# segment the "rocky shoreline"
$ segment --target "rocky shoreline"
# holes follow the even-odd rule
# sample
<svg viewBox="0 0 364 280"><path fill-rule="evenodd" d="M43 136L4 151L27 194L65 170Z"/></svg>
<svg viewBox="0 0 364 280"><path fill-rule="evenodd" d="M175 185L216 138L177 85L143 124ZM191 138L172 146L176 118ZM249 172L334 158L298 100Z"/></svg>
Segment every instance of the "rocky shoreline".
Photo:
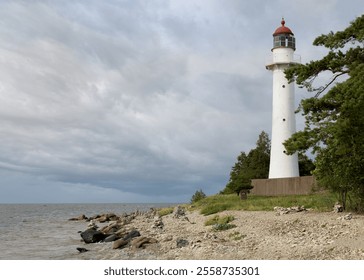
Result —
<svg viewBox="0 0 364 280"><path fill-rule="evenodd" d="M296 207L286 208L276 207L274 211L227 211L218 213L219 217L232 217L232 228L225 230L220 230L216 227L206 226L205 222L213 216L204 216L195 211L190 211L178 205L171 214L160 216L155 208L147 212L136 212L120 215L112 213L102 214L87 218L84 214L69 220L75 222L84 222L86 229L80 233L82 240L77 248L80 259L218 259L264 259L268 260L285 259L322 259L364 259L364 216L332 212L320 213L308 210L303 207Z"/></svg>

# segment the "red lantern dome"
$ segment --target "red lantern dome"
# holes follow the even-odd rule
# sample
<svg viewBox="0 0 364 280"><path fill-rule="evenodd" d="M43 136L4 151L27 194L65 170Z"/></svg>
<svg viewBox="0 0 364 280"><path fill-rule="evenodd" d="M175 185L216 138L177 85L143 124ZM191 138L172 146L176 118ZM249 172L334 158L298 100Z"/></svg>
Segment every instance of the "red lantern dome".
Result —
<svg viewBox="0 0 364 280"><path fill-rule="evenodd" d="M277 28L273 34L273 36L280 34L289 34L294 35L290 28L289 28L285 26L285 22L284 18L282 18L281 25L281 26Z"/></svg>

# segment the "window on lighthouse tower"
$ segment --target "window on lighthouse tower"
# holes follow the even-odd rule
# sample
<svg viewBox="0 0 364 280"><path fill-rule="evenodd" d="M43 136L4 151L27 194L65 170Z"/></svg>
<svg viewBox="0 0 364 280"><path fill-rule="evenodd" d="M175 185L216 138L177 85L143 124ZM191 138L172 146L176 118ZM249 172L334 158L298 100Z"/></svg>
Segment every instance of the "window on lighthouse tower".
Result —
<svg viewBox="0 0 364 280"><path fill-rule="evenodd" d="M284 35L274 36L274 44L273 42L274 47L289 47L295 49L295 37L291 36L293 35Z"/></svg>

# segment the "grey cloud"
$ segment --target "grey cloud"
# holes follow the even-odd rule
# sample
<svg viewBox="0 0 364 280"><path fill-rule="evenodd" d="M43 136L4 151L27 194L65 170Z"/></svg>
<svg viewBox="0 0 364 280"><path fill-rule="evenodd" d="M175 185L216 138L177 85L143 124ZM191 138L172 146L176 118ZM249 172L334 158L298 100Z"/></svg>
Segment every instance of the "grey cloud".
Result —
<svg viewBox="0 0 364 280"><path fill-rule="evenodd" d="M230 170L239 152L251 150L260 131L270 129L271 99L271 75L264 68L265 59L270 54L271 34L281 18L270 11L274 6L271 1L262 1L260 10L243 1L213 1L207 6L201 1L2 1L0 17L5 24L0 24L0 170L6 181L20 189L36 188L37 192L53 189L66 200L72 192L91 200L103 191L103 201L107 200L106 196L144 201L149 197L178 200L187 200L197 188L202 188L208 193L217 193L227 182ZM296 35L302 33L297 27ZM5 191L10 193L8 185Z"/></svg>

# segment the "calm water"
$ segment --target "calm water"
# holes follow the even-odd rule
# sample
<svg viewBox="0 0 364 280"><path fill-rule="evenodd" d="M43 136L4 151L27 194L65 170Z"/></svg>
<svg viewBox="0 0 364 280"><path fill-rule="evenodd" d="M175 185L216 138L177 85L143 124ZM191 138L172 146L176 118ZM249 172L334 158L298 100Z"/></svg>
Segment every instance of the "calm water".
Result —
<svg viewBox="0 0 364 280"><path fill-rule="evenodd" d="M112 212L116 214L129 213L137 210L146 211L153 207L155 208L167 206L169 204L0 204L0 260L24 260L31 259L35 260L60 259L78 259L82 257L76 250L77 247L84 247L85 244L80 242L81 236L76 232L87 229L87 222L72 222L68 221L69 218L84 214L88 217L98 214Z"/></svg>

